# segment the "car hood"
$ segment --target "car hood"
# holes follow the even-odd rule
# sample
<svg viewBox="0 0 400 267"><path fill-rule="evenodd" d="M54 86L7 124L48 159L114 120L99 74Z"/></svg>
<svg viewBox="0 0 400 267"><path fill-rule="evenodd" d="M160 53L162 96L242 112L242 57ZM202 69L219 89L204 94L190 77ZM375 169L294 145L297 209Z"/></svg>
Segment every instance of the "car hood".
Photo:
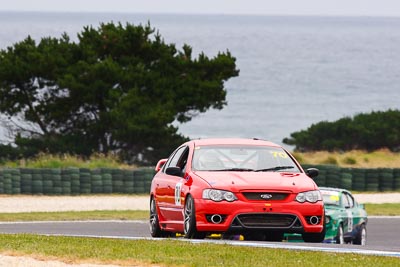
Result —
<svg viewBox="0 0 400 267"><path fill-rule="evenodd" d="M282 190L294 192L299 192L317 189L314 181L303 173L270 172L234 172L212 171L198 171L193 173L204 180L214 188L223 189L235 192L243 190Z"/></svg>

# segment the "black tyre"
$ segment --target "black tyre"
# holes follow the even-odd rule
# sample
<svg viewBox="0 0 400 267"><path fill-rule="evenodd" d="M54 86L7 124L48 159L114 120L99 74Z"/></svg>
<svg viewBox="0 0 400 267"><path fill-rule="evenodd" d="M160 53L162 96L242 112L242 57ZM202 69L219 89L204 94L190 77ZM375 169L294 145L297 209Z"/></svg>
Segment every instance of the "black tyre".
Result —
<svg viewBox="0 0 400 267"><path fill-rule="evenodd" d="M206 235L206 233L202 232L198 232L196 228L196 223L195 206L193 198L189 195L186 200L184 210L184 236L185 238L196 239L204 239Z"/></svg>
<svg viewBox="0 0 400 267"><path fill-rule="evenodd" d="M304 233L303 232L302 237L304 241L304 242L311 243L320 243L324 241L325 237L326 229L324 224L324 226L322 232L318 233Z"/></svg>
<svg viewBox="0 0 400 267"><path fill-rule="evenodd" d="M338 228L337 233L335 240L336 240L336 244L343 244L345 243L344 238L344 233L342 224L340 224Z"/></svg>
<svg viewBox="0 0 400 267"><path fill-rule="evenodd" d="M359 231L353 242L353 244L365 246L367 241L367 232L366 227L363 223L360 227Z"/></svg>
<svg viewBox="0 0 400 267"><path fill-rule="evenodd" d="M150 221L149 219L150 227L150 232L152 237L168 237L172 235L168 232L161 230L159 223L159 220L157 212L157 206L154 198L152 197L150 201Z"/></svg>

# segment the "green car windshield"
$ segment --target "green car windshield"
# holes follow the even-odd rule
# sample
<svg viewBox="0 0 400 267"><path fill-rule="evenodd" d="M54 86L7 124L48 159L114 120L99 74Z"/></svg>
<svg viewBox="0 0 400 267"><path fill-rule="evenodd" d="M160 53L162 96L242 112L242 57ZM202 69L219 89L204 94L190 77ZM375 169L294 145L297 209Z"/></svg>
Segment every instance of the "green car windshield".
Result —
<svg viewBox="0 0 400 267"><path fill-rule="evenodd" d="M323 198L323 201L325 205L329 205L340 206L340 193L336 191L332 191L320 190L321 193Z"/></svg>
<svg viewBox="0 0 400 267"><path fill-rule="evenodd" d="M210 146L199 146L195 148L192 164L192 168L197 171L243 171L266 172L271 171L294 172L300 172L299 168L286 151L278 147L256 146L242 146L234 145Z"/></svg>

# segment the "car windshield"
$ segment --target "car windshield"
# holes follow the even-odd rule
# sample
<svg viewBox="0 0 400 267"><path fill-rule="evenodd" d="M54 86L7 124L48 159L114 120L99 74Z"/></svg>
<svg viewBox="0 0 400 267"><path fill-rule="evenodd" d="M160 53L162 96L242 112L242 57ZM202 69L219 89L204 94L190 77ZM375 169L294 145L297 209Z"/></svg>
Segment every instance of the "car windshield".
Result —
<svg viewBox="0 0 400 267"><path fill-rule="evenodd" d="M339 206L340 204L340 193L336 191L334 191L320 190L321 193L323 197L323 201L325 205L330 205Z"/></svg>
<svg viewBox="0 0 400 267"><path fill-rule="evenodd" d="M299 168L285 150L279 147L255 146L223 145L225 146L199 146L195 148L193 159L192 168L197 171L253 171L266 172L270 171L293 172L300 172Z"/></svg>

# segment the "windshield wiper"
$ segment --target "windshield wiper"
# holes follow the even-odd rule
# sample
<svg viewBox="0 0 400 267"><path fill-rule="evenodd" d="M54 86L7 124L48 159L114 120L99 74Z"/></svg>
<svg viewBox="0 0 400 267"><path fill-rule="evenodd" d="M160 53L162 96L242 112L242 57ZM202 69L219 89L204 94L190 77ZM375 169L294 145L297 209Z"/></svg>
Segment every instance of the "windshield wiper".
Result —
<svg viewBox="0 0 400 267"><path fill-rule="evenodd" d="M245 172L246 171L252 172L256 171L254 169L246 168L227 168L229 169L225 169L215 170L216 171L241 171Z"/></svg>
<svg viewBox="0 0 400 267"><path fill-rule="evenodd" d="M291 169L295 167L293 166L278 166L270 168L256 170L256 172L262 172L275 171L287 169Z"/></svg>

